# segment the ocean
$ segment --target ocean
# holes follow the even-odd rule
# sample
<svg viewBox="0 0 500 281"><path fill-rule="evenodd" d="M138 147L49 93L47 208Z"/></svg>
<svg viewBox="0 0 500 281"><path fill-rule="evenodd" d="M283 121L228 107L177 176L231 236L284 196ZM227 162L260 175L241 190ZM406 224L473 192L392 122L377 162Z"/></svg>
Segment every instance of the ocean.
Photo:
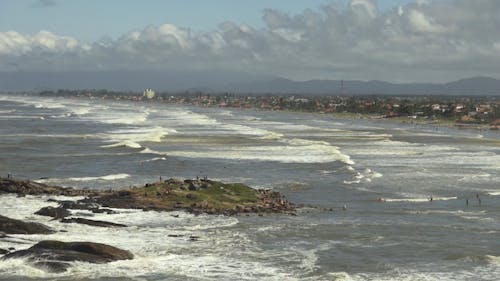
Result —
<svg viewBox="0 0 500 281"><path fill-rule="evenodd" d="M102 264L75 263L66 273L49 273L31 266L22 259L0 260L0 280L374 280L498 280L500 276L500 133L493 131L461 130L453 128L376 120L346 120L327 114L258 111L222 108L207 108L149 102L116 101L96 99L54 98L25 95L1 95L0 100L0 174L56 185L103 189L119 189L169 178L194 178L198 176L228 182L241 182L256 188L269 188L280 192L299 206L296 216L282 214L239 216L195 215L180 211L170 212L119 210L117 214L93 214L86 211L72 210L74 216L85 216L125 224L130 227L113 229L63 223L33 214L43 206L57 206L46 197L6 195L0 197L0 214L13 218L43 223L62 232L49 235L15 235L0 239L0 248L26 249L41 240L82 241L100 242L131 251L135 259Z"/></svg>

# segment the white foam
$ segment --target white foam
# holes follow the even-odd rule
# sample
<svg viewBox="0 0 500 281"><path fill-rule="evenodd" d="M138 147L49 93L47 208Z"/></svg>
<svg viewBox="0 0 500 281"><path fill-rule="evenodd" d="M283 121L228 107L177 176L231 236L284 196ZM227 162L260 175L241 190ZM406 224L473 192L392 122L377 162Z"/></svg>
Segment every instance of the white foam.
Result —
<svg viewBox="0 0 500 281"><path fill-rule="evenodd" d="M383 174L371 170L371 169L367 168L362 171L358 171L353 174L353 176L352 180L344 180L344 184L350 185L354 184L367 183L372 182L373 179L379 178L383 177ZM348 166L347 170L350 171L355 171L355 170L352 166Z"/></svg>
<svg viewBox="0 0 500 281"><path fill-rule="evenodd" d="M163 138L171 133L176 133L176 130L171 129L167 129L159 126L153 127L138 127L127 129L121 129L112 131L107 134L99 134L98 137L105 139L109 142L113 142L112 144L100 146L107 149L108 148L124 146L132 148L142 148L141 142L161 142Z"/></svg>
<svg viewBox="0 0 500 281"><path fill-rule="evenodd" d="M92 110L92 108L88 107L75 107L71 109L72 113L73 113L80 116L90 114Z"/></svg>
<svg viewBox="0 0 500 281"><path fill-rule="evenodd" d="M54 102L41 102L36 104L35 103L34 107L40 109L53 109L64 108L66 107L62 104Z"/></svg>
<svg viewBox="0 0 500 281"><path fill-rule="evenodd" d="M156 157L154 158L142 161L140 162L144 163L151 162L160 161L164 161L168 159L165 157ZM142 152L145 153L147 152Z"/></svg>
<svg viewBox="0 0 500 281"><path fill-rule="evenodd" d="M405 142L389 140L384 140L382 141L375 141L363 144L362 146L352 148L350 153L358 155L383 156L405 156L409 155L411 156L416 155L433 156L438 154L449 153L455 153L461 149L454 146L442 145L431 145Z"/></svg>
<svg viewBox="0 0 500 281"><path fill-rule="evenodd" d="M103 145L100 147L106 148L119 147L123 146L133 148L142 148L142 147L139 143L128 140L124 140L126 141L121 141L113 144L107 145Z"/></svg>
<svg viewBox="0 0 500 281"><path fill-rule="evenodd" d="M482 173L478 174L465 175L461 178L457 180L460 182L466 182L477 183L483 181L489 181L491 178L491 174L487 173Z"/></svg>
<svg viewBox="0 0 500 281"><path fill-rule="evenodd" d="M153 154L162 156L159 158L163 158L167 156L167 153L163 152L161 152L154 150L151 149L146 147L147 148L145 148L141 151L139 152L142 154Z"/></svg>
<svg viewBox="0 0 500 281"><path fill-rule="evenodd" d="M342 281L351 281L353 280L351 276L346 272L329 272L328 275L330 278L327 280Z"/></svg>
<svg viewBox="0 0 500 281"><path fill-rule="evenodd" d="M425 197L427 198L385 198L384 201L387 202L428 202L430 201L430 197ZM432 197L432 200L435 201L443 201L454 200L459 199L456 197Z"/></svg>
<svg viewBox="0 0 500 281"><path fill-rule="evenodd" d="M486 255L485 256L486 260L490 263L497 265L500 265L500 256Z"/></svg>
<svg viewBox="0 0 500 281"><path fill-rule="evenodd" d="M272 161L286 163L325 163L339 161L350 165L355 164L348 155L341 153L338 148L323 142L305 141L298 142L297 140L291 141L285 139L281 141L281 145L251 146L244 146L221 148L214 147L199 151L171 151L163 153L173 156L196 158L209 158L220 159L241 160Z"/></svg>
<svg viewBox="0 0 500 281"><path fill-rule="evenodd" d="M79 182L92 181L111 181L121 179L125 179L130 177L130 175L125 173L120 173L122 174L112 174L103 176L89 177L77 177L63 178L59 178L43 179L35 180L35 182L42 183L55 183L62 182L75 181Z"/></svg>
<svg viewBox="0 0 500 281"><path fill-rule="evenodd" d="M261 139L268 140L277 140L283 137L284 135L280 133L272 132L268 132L267 134L261 137Z"/></svg>

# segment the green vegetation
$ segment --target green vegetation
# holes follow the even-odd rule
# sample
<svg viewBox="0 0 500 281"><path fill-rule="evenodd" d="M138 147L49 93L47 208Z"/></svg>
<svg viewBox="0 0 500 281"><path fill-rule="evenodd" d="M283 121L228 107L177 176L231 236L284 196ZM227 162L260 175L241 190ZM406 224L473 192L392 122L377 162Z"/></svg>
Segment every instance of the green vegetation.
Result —
<svg viewBox="0 0 500 281"><path fill-rule="evenodd" d="M102 194L96 198L96 202L106 207L123 208L135 208L161 210L169 210L182 209L197 213L222 214L251 213L291 213L295 211L293 204L284 199L280 193L268 190L254 189L240 183L223 183L206 179L186 180L182 181L178 180L170 179L168 180L146 185L142 187L135 187L125 190Z"/></svg>
<svg viewBox="0 0 500 281"><path fill-rule="evenodd" d="M198 185L196 181L185 183L174 181L169 181L165 182L152 184L139 188L130 190L138 200L152 204L157 207L170 208L178 208L195 207L222 209L232 208L238 205L244 206L258 202L258 191L240 183L235 183L227 184L219 182L209 181L199 181Z"/></svg>

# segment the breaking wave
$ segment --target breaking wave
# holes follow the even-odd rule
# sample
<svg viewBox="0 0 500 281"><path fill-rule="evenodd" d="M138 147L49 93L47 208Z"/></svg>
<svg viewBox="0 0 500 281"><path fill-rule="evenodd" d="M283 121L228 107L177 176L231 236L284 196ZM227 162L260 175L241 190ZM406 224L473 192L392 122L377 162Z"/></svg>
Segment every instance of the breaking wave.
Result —
<svg viewBox="0 0 500 281"><path fill-rule="evenodd" d="M129 178L130 176L131 175L124 173L120 173L122 174L112 174L103 176L89 177L83 177L61 178L57 178L43 179L35 180L36 182L41 183L52 183L65 182L72 181L76 182L95 181L110 181Z"/></svg>

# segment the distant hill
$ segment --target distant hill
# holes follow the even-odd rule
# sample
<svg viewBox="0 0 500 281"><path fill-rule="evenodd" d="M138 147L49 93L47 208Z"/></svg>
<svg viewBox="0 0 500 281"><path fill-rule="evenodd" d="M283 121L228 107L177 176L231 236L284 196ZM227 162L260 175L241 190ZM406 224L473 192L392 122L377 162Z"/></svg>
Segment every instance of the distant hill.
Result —
<svg viewBox="0 0 500 281"><path fill-rule="evenodd" d="M302 94L330 94L363 95L379 94L388 95L500 95L500 80L484 77L474 77L443 84L423 83L410 83L398 84L381 81L365 81L347 80L342 82L339 80L312 80L300 82L281 78L258 82L242 83L228 86L225 90L234 92L255 93L279 93Z"/></svg>
<svg viewBox="0 0 500 281"><path fill-rule="evenodd" d="M388 95L500 95L500 80L486 77L476 77L463 79L453 82L437 84L429 83L392 83L381 81L370 81L344 80L341 88L341 80L321 80L295 81L283 78L237 72L203 71L98 71L74 71L70 72L0 72L0 92L17 91L32 91L66 89L104 89L120 91L141 91L145 88L152 88L159 92L163 91L176 92L227 92L251 94L263 94L267 93L317 95L322 94L343 95L375 95L379 94Z"/></svg>
<svg viewBox="0 0 500 281"><path fill-rule="evenodd" d="M239 72L195 71L145 71L119 70L117 71L78 71L56 72L0 72L0 92L13 91L33 91L67 89L103 89L119 91L138 91L142 92L145 88L151 88L157 91L163 91L180 92L188 90L199 91L221 88L222 82L235 84L253 80L259 80L268 79L268 77Z"/></svg>

